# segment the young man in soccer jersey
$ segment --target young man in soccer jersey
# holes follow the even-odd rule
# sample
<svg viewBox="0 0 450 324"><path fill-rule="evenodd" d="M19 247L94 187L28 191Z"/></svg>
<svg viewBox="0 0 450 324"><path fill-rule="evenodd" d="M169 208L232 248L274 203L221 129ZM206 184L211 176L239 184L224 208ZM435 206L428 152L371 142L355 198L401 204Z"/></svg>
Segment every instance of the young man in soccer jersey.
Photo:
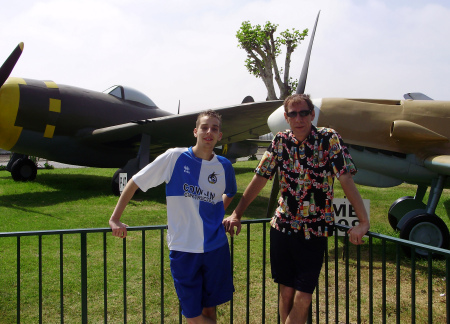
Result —
<svg viewBox="0 0 450 324"><path fill-rule="evenodd" d="M114 236L124 238L127 234L126 224L119 221L126 206L138 188L145 191L162 183L166 182L166 192L168 227L167 238L170 254L171 271L183 314L189 323L216 323L216 314L215 307L232 299L234 289L232 278L228 240L222 223L225 211L236 193L237 189L234 170L231 164L226 158L214 154L213 150L217 142L222 138L221 127L221 116L213 111L209 110L199 114L194 132L197 141L195 146L188 148L174 148L168 150L133 176L126 186L109 221Z"/></svg>
<svg viewBox="0 0 450 324"><path fill-rule="evenodd" d="M332 208L334 178L338 178L345 194L353 206L360 223L348 231L350 243L362 244L362 238L369 229L369 221L360 195L352 179L352 174L357 171L340 136L335 130L328 128L316 128L312 123L315 116L314 106L308 95L294 94L284 100L285 118L290 126L289 130L276 134L256 169L255 174L232 215L224 220L225 229L233 235L235 226L238 234L241 228L240 220L245 210L256 197L267 182L279 170L280 197L276 211L271 221L270 242L270 250L272 277L280 286L279 311L282 324L305 323L314 290L317 284L327 244L327 237L333 235L334 223L334 214Z"/></svg>

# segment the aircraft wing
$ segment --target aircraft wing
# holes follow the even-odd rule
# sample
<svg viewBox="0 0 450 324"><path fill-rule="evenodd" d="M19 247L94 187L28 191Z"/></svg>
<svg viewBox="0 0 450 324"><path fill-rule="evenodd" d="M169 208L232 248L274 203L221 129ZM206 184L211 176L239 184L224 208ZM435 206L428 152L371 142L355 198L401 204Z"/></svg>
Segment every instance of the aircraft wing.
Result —
<svg viewBox="0 0 450 324"><path fill-rule="evenodd" d="M86 131L79 135L83 141L95 142L97 144L104 144L131 141L139 141L141 133L150 135L150 144L152 153L160 152L171 147L181 147L190 146L195 144L195 139L193 135L193 131L199 111L185 114L175 115L136 121L104 128ZM273 100L275 101L257 102L249 103L213 109L222 115L222 128L223 138L217 145L227 144L245 140L249 138L255 138L270 132L267 122L268 116L276 109L282 105L283 100Z"/></svg>

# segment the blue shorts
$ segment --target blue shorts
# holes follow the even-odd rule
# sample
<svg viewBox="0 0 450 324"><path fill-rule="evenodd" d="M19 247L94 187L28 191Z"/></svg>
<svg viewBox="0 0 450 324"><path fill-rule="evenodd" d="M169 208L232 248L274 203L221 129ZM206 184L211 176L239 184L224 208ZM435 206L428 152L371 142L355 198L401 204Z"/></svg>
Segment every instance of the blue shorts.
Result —
<svg viewBox="0 0 450 324"><path fill-rule="evenodd" d="M275 282L294 289L300 291L312 294L317 286L319 275L323 264L324 254L327 248L327 237L315 237L308 240L301 234L289 235L281 232L271 227L270 234L270 252L272 277Z"/></svg>
<svg viewBox="0 0 450 324"><path fill-rule="evenodd" d="M217 249L204 253L192 253L176 251L170 251L170 262L172 275L175 287L180 303L183 315L187 318L192 318L202 315L203 308L216 306L229 301L232 299L234 290L229 247L228 243Z"/></svg>

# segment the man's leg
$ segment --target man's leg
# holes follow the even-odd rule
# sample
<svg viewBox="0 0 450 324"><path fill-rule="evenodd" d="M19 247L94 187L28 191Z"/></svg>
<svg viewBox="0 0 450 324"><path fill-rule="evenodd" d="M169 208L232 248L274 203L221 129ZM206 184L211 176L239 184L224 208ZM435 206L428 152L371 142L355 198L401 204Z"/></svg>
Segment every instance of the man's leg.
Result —
<svg viewBox="0 0 450 324"><path fill-rule="evenodd" d="M312 294L307 293L298 291L293 288L282 285L280 285L280 306L279 304L281 322L285 324L298 324L298 323L302 324L306 323L307 318L310 305L312 301Z"/></svg>
<svg viewBox="0 0 450 324"><path fill-rule="evenodd" d="M279 307L279 311L280 315L281 323L285 323L288 316L292 308L294 299L295 289L291 287L290 287L280 284L280 290Z"/></svg>

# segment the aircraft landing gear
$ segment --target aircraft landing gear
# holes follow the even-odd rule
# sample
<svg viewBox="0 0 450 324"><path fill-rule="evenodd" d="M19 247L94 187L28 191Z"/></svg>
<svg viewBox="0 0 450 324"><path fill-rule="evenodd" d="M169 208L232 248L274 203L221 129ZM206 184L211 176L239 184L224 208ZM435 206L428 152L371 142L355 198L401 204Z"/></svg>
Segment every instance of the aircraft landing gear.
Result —
<svg viewBox="0 0 450 324"><path fill-rule="evenodd" d="M6 169L11 172L12 178L16 181L31 181L35 180L37 173L37 168L36 164L32 161L25 155L14 153L9 162Z"/></svg>
<svg viewBox="0 0 450 324"><path fill-rule="evenodd" d="M421 213L408 219L400 230L400 238L408 240L427 245L429 245L441 248L448 248L450 236L447 226L441 218L433 214ZM429 253L425 250L421 249L416 249L416 254L421 257L426 257ZM406 246L402 246L403 250L409 258L411 255L411 248Z"/></svg>
<svg viewBox="0 0 450 324"><path fill-rule="evenodd" d="M144 167L149 163L150 151L150 136L146 134L142 134L141 142L138 154L136 158L130 159L124 167L117 170L114 174L112 178L111 186L113 194L120 197L119 183L120 173L127 173L127 181L129 181L133 175L140 171Z"/></svg>
<svg viewBox="0 0 450 324"><path fill-rule="evenodd" d="M401 223L401 219L408 213L414 210L426 209L426 205L423 202L423 200L427 190L427 186L419 185L417 189L415 197L408 196L402 197L396 200L391 206L388 213L388 219L391 226L394 230L399 230L398 224Z"/></svg>
<svg viewBox="0 0 450 324"><path fill-rule="evenodd" d="M422 202L428 187L419 184L415 197L402 197L392 204L388 216L390 224L396 230L400 230L400 238L423 244L445 249L449 248L450 236L448 228L444 221L435 214L436 207L442 193L446 176L440 175L432 183L428 201L426 205ZM428 253L425 249L416 249L416 254L420 257L427 257ZM407 246L401 246L407 256L411 257L411 248Z"/></svg>
<svg viewBox="0 0 450 324"><path fill-rule="evenodd" d="M425 209L426 205L420 200L410 196L406 196L398 199L392 204L390 208L388 213L388 217L389 223L394 230L398 230L398 224L404 215L411 211L421 209Z"/></svg>
<svg viewBox="0 0 450 324"><path fill-rule="evenodd" d="M111 185L112 193L116 196L120 196L119 181L119 177L120 173L122 173L125 171L122 169L118 169L114 174L112 178Z"/></svg>

